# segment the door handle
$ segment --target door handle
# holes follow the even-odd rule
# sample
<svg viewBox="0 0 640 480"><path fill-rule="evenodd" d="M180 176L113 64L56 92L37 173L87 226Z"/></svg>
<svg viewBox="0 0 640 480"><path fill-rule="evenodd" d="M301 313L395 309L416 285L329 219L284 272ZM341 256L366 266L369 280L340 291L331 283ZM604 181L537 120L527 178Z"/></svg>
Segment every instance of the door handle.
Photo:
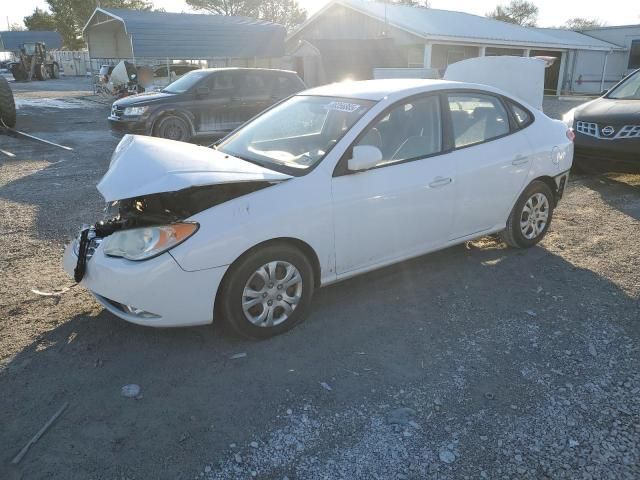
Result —
<svg viewBox="0 0 640 480"><path fill-rule="evenodd" d="M512 161L512 165L516 166L525 164L529 162L528 156L518 156Z"/></svg>
<svg viewBox="0 0 640 480"><path fill-rule="evenodd" d="M436 177L429 185L430 187L435 188L447 185L451 183L452 182L452 178L446 177Z"/></svg>

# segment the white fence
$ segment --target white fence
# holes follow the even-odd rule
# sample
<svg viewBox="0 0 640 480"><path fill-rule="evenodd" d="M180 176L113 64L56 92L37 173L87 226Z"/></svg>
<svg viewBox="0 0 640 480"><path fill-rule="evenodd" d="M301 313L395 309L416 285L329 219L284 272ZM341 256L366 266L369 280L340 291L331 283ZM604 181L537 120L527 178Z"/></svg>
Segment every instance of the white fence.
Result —
<svg viewBox="0 0 640 480"><path fill-rule="evenodd" d="M88 51L53 51L52 55L55 61L57 62L64 72L64 76L84 76L91 72L92 67Z"/></svg>

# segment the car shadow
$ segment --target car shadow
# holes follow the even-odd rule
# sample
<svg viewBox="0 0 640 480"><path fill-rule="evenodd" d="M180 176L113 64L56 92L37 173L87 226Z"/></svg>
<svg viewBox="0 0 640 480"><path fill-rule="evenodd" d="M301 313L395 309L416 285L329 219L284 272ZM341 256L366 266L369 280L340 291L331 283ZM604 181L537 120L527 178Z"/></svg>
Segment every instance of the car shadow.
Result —
<svg viewBox="0 0 640 480"><path fill-rule="evenodd" d="M601 174L581 177L584 186L598 193L601 197L603 201L613 208L636 220L640 220L640 175L628 174Z"/></svg>
<svg viewBox="0 0 640 480"><path fill-rule="evenodd" d="M245 444L272 428L289 408L296 409L307 403L328 411L367 402L387 403L388 394L415 384L459 408L456 414L472 414L485 409L507 415L514 404L524 412L536 407L556 385L549 385L523 375L522 371L569 368L557 352L570 348L576 351L578 380L592 376L593 361L587 350L594 331L609 321L637 338L637 303L607 279L575 265L539 246L525 251L508 249L489 238L382 269L317 291L309 319L294 330L266 341L249 341L232 336L219 326L197 328L158 330L128 324L105 312L78 315L43 335L17 354L0 374L0 411L2 463L6 468L10 459L64 402L71 403L67 411L11 472L38 479L53 471L62 478L86 478L98 472L105 478L191 478L203 464L227 455L229 443ZM142 397L136 400L121 397L121 386L133 383L142 386ZM321 382L327 383L333 390L322 389Z"/></svg>

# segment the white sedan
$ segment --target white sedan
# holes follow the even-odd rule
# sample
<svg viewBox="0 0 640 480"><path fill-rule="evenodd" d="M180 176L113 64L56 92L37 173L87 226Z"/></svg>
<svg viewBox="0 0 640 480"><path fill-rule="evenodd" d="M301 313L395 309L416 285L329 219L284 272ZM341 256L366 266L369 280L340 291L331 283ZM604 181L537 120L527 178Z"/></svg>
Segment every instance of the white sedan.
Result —
<svg viewBox="0 0 640 480"><path fill-rule="evenodd" d="M191 326L225 320L244 336L267 337L289 330L306 316L316 288L478 237L498 233L509 246L524 248L537 244L548 231L556 205L563 193L573 158L572 130L500 90L476 84L427 80L380 80L334 84L305 91L272 107L211 148L148 137L126 136L116 149L109 169L97 187L108 203L106 220L86 229L65 251L64 267L112 313L136 324L160 327Z"/></svg>

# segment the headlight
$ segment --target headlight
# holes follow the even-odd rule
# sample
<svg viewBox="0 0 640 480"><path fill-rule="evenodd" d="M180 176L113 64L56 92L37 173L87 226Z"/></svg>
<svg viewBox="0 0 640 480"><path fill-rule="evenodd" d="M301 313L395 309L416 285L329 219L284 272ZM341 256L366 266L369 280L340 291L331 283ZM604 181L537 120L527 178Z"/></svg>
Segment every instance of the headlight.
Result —
<svg viewBox="0 0 640 480"><path fill-rule="evenodd" d="M125 258L129 260L138 261L152 258L178 245L190 237L198 230L199 226L197 223L179 223L170 225L132 229L117 232L105 238L103 242L103 250L106 255Z"/></svg>
<svg viewBox="0 0 640 480"><path fill-rule="evenodd" d="M142 115L147 111L149 107L143 106L145 107L129 107L125 108L124 113L125 116L138 116Z"/></svg>
<svg viewBox="0 0 640 480"><path fill-rule="evenodd" d="M565 124L569 127L572 128L573 126L575 114L576 109L574 108L570 110L570 111L563 115L562 119Z"/></svg>

